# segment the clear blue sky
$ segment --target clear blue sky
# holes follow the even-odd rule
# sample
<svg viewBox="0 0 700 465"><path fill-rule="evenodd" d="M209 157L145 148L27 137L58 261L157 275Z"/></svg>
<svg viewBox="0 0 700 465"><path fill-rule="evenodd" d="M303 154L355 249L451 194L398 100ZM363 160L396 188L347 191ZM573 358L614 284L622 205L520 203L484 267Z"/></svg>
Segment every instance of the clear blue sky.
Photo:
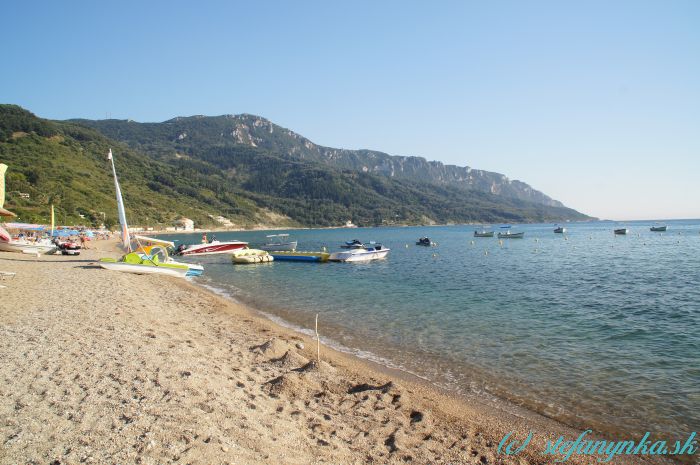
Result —
<svg viewBox="0 0 700 465"><path fill-rule="evenodd" d="M211 1L27 2L12 0L2 3L0 102L18 104L45 118L129 118L139 121L157 121L194 114L214 115L246 112L264 116L323 145L347 148L368 148L501 172L513 179L520 179L572 207L595 216L615 219L700 217L700 1L543 1L451 2L363 1L343 2L281 1L257 2Z"/></svg>

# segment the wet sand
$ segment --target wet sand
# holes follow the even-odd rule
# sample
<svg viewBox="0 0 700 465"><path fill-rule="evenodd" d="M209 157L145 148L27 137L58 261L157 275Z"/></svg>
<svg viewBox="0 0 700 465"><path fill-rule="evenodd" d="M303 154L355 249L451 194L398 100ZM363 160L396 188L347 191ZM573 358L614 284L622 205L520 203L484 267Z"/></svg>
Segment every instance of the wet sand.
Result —
<svg viewBox="0 0 700 465"><path fill-rule="evenodd" d="M0 463L115 463L284 464L339 463L502 464L553 463L553 457L541 455L545 440L562 435L573 440L580 432L514 406L481 404L455 398L428 385L322 346L320 365L316 360L316 341L275 324L247 308L181 279L110 272L93 265L98 256L120 256L114 240L96 242L78 257L45 256L41 257L0 252L0 270L18 273L0 292ZM536 439L518 456L499 455L497 449L503 435L514 430L521 437L534 430ZM568 463L591 463L596 459L571 457ZM642 463L638 459L616 458L612 463Z"/></svg>

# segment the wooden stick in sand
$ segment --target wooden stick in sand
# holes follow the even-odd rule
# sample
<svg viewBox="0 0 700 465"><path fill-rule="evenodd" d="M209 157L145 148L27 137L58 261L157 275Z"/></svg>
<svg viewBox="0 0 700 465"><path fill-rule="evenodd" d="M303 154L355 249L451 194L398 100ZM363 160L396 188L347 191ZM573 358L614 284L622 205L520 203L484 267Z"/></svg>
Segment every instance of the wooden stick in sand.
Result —
<svg viewBox="0 0 700 465"><path fill-rule="evenodd" d="M316 314L315 323L315 330L317 342L317 362L320 368L320 337L318 331L318 314Z"/></svg>

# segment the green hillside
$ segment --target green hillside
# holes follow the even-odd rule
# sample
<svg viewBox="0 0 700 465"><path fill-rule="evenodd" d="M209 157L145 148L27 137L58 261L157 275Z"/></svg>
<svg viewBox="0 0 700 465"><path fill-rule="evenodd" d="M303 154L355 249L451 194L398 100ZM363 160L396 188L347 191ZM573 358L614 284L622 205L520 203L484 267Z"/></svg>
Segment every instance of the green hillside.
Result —
<svg viewBox="0 0 700 465"><path fill-rule="evenodd" d="M134 225L165 227L181 216L193 218L198 226L216 226L210 216L222 215L240 226L339 226L349 219L360 225L441 223L478 221L491 222L552 221L587 218L574 210L442 184L390 177L335 167L320 161L288 156L273 150L242 143L218 143L201 136L191 138L185 146L177 142L186 139L159 123L148 125L110 120L112 131L99 128L120 141L108 138L84 121L62 122L41 119L15 105L0 105L0 161L10 166L7 178L7 207L19 214L23 222L47 222L50 203L56 205L58 222L72 224L99 224L104 217L108 226L116 220L113 179L105 156L109 148L113 149L130 223ZM29 199L20 198L20 192L29 194Z"/></svg>

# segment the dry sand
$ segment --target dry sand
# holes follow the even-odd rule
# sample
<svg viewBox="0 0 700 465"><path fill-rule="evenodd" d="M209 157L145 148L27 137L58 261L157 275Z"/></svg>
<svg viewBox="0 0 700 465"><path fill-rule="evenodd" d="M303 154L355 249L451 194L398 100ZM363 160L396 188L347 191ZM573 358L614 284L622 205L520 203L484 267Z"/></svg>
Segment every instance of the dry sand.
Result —
<svg viewBox="0 0 700 465"><path fill-rule="evenodd" d="M101 251L89 250L77 257L46 256L39 259L22 254L0 253L0 270L18 273L0 293L0 464L98 463L285 464L335 463L504 464L553 463L552 457L542 457L543 437L564 434L573 438L579 433L528 412L467 403L419 383L393 376L357 359L322 348L320 366L309 361L315 359L316 341L270 322L246 308L179 279L110 272L93 265L98 256L118 256L115 242L97 241ZM514 458L497 454L497 446L506 431L536 431L536 438L524 453Z"/></svg>

